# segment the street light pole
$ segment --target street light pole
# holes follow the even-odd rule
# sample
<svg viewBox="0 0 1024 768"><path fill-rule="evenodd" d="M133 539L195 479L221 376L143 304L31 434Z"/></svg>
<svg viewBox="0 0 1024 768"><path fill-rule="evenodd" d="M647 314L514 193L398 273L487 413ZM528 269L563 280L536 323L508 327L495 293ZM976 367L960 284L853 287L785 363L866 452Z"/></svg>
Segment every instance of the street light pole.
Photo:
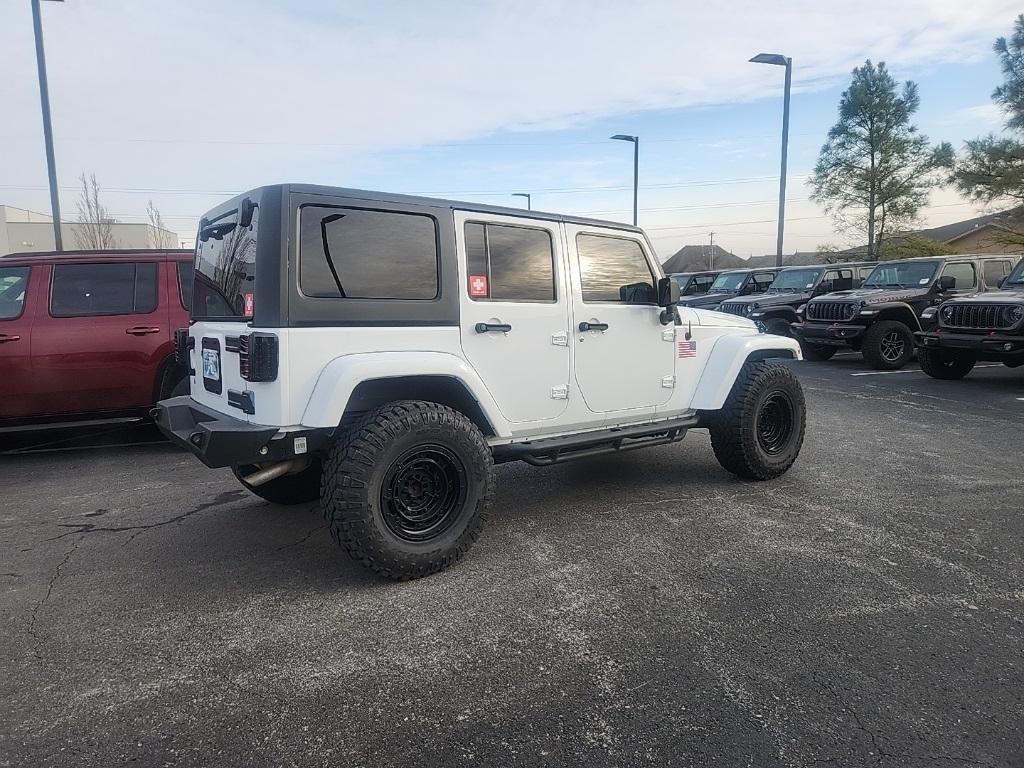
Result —
<svg viewBox="0 0 1024 768"><path fill-rule="evenodd" d="M785 66L783 119L781 157L779 205L776 258L776 266L781 268L783 261L783 248L787 163L792 62L792 58L778 54L770 54L762 53L751 58L750 62Z"/></svg>
<svg viewBox="0 0 1024 768"><path fill-rule="evenodd" d="M56 172L49 101L40 7L40 0L31 0L41 104L45 147L55 244L56 251L63 251L61 228L61 219Z"/></svg>
<svg viewBox="0 0 1024 768"><path fill-rule="evenodd" d="M530 193L512 193L512 196L524 197L527 202L527 209L528 211L532 210L532 201Z"/></svg>
<svg viewBox="0 0 1024 768"><path fill-rule="evenodd" d="M638 221L638 166L639 136L622 135L620 134L609 137L612 139L632 142L634 145L633 204L633 225L637 227Z"/></svg>

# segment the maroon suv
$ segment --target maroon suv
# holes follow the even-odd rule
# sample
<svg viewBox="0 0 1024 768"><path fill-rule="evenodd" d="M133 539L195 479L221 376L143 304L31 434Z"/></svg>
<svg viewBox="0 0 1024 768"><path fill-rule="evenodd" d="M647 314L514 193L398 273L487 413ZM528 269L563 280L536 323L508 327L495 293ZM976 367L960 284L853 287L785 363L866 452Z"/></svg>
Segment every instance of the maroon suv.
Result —
<svg viewBox="0 0 1024 768"><path fill-rule="evenodd" d="M134 251L73 251L10 255L0 258L0 428L24 424L62 422L84 418L99 419L143 413L160 399L188 391L186 371L174 361L174 330L187 326L192 287L192 252L173 250L138 250Z"/></svg>

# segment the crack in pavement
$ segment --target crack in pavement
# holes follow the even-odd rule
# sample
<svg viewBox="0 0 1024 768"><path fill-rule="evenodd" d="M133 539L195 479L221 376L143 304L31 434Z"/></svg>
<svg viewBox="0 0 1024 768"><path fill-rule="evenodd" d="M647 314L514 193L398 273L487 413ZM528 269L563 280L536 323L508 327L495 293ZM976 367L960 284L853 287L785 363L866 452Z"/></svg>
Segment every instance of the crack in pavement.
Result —
<svg viewBox="0 0 1024 768"><path fill-rule="evenodd" d="M54 541L76 534L83 534L134 531L133 535L125 542L127 544L143 532L175 523L214 507L226 504L246 496L245 490L235 490L220 493L212 501L201 504L186 512L163 521L147 524L120 526L100 526L92 523L76 524L59 524L58 527L72 529L56 536L45 539L45 541Z"/></svg>
<svg viewBox="0 0 1024 768"><path fill-rule="evenodd" d="M36 624L39 611L50 599L56 582L60 576L63 568L82 542L82 537L79 537L65 553L62 559L51 574L44 596L36 604L33 608L27 630L29 634L35 641L32 651L35 658L40 658L39 650L46 640L36 632Z"/></svg>
<svg viewBox="0 0 1024 768"><path fill-rule="evenodd" d="M321 523L310 529L301 539L278 547L273 551L278 552L298 546L309 540L314 533L325 528L327 523ZM308 510L312 512L315 507Z"/></svg>

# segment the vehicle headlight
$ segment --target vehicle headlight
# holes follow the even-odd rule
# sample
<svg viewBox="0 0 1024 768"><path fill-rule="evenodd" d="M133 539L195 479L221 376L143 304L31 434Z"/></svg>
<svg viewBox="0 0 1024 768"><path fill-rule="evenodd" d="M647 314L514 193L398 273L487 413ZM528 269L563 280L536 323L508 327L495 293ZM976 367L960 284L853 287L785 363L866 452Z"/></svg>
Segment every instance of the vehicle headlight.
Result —
<svg viewBox="0 0 1024 768"><path fill-rule="evenodd" d="M1016 324L1024 320L1024 305L1015 305L1017 306L1006 307L1004 310L1004 316L1009 324Z"/></svg>
<svg viewBox="0 0 1024 768"><path fill-rule="evenodd" d="M947 323L952 319L953 314L954 310L951 305L944 305L939 311L941 321Z"/></svg>
<svg viewBox="0 0 1024 768"><path fill-rule="evenodd" d="M757 303L753 303L745 306L744 313L748 315L752 313L756 309L760 307Z"/></svg>

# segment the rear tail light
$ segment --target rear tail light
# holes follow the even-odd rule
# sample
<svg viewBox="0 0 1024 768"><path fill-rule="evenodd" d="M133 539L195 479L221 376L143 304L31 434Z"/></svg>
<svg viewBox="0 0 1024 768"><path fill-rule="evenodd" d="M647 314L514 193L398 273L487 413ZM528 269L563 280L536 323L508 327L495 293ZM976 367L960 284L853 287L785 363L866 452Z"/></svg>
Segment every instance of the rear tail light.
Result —
<svg viewBox="0 0 1024 768"><path fill-rule="evenodd" d="M180 328L175 330L174 335L174 357L177 364L184 367L190 367L189 351L194 347L194 338L189 335L188 328Z"/></svg>
<svg viewBox="0 0 1024 768"><path fill-rule="evenodd" d="M241 378L251 382L268 382L276 380L278 372L279 349L277 336L265 333L253 333L239 337L239 367Z"/></svg>

